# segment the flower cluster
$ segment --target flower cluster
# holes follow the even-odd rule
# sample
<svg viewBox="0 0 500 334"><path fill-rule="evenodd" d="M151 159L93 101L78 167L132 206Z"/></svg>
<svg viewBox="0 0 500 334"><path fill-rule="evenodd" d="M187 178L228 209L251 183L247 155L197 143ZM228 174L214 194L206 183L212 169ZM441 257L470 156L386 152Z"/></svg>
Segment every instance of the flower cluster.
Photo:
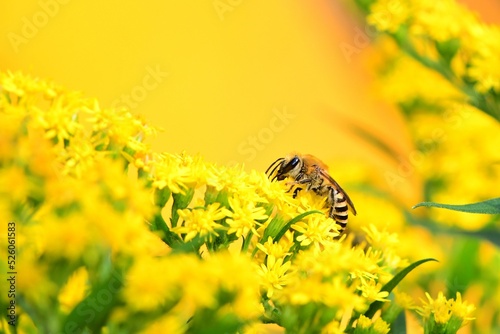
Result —
<svg viewBox="0 0 500 334"><path fill-rule="evenodd" d="M439 293L438 297L434 300L427 293L426 295L428 300L422 307L418 308L418 312L424 317L424 326L427 333L456 333L457 330L466 323L474 319L469 316L475 310L474 306L462 301L460 293L457 293L456 299L446 299L442 293Z"/></svg>
<svg viewBox="0 0 500 334"><path fill-rule="evenodd" d="M446 91L455 97L455 103L464 101L500 120L499 96L500 88L500 61L497 56L500 52L500 27L484 23L474 14L454 0L439 1L419 0L396 1L390 0L364 1L357 0L367 12L367 22L372 25L381 32L387 33L402 51L408 56L436 73L429 75L424 75L423 78L435 78L447 80L448 86L436 85L441 93ZM433 94L433 90L421 83L417 85ZM414 82L423 76L415 72L416 77L411 76ZM415 71L415 67L410 64L409 71ZM390 62L386 68L391 68ZM409 63L403 60L402 64Z"/></svg>
<svg viewBox="0 0 500 334"><path fill-rule="evenodd" d="M155 130L125 110L102 109L96 102L42 80L16 73L1 73L0 78L0 201L2 220L17 222L18 270L15 329L2 317L1 327L6 332L39 332L44 333L77 332L212 333L257 332L261 323L275 323L289 332L370 333L387 333L395 319L410 307L384 307L393 304L392 290L416 265L410 268L408 260L399 254L398 236L369 224L357 239L353 234L341 235L335 222L327 217L323 199L309 192L300 192L295 199L282 182L271 182L263 172L245 172L242 166L228 167L216 165L188 155L152 152L144 142ZM457 317L466 323L472 310L457 298L451 321ZM6 258L6 241L2 238L0 256ZM0 303L4 309L9 302L3 293ZM6 264L0 261L1 271L7 272Z"/></svg>
<svg viewBox="0 0 500 334"><path fill-rule="evenodd" d="M385 185L374 179L368 181L381 192L389 185L399 190L411 182L418 183L409 188L416 189L420 201L455 204L472 203L498 197L498 190L490 185L500 183L499 152L500 91L499 50L499 26L483 23L479 16L454 0L438 1L416 0L401 1L383 0L357 0L360 7L366 14L366 21L380 32L374 42L374 48L365 54L368 63L378 75L377 93L400 108L407 121L408 129L414 140L414 149L404 156L394 156L396 166ZM498 234L499 215L473 214L435 209L408 211L408 204L395 208L399 215L393 214L396 199L387 191L384 198L373 196L364 203L383 202L392 208L390 232L398 232L402 244L411 246L396 253L413 259L411 252L423 258L428 250L438 258L445 259L441 271L418 271L425 275L413 276L423 288L409 292L414 296L423 296L425 289L438 297L433 305L441 305L444 313L425 311L426 332L443 332L456 330L454 326L448 327L450 316L437 327L431 324L449 310L449 298L456 296L457 304L462 295L477 302L477 321L470 324L472 331L482 333L498 332L500 317L500 304L497 298L489 298L498 295L500 282L496 269L500 262ZM427 246L409 249L418 242ZM440 278L445 284L435 284Z"/></svg>

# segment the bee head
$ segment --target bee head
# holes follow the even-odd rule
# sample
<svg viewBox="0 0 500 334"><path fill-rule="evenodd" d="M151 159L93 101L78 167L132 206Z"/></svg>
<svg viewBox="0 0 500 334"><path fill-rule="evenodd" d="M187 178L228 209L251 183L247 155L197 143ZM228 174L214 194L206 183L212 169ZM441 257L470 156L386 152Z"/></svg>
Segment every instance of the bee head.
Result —
<svg viewBox="0 0 500 334"><path fill-rule="evenodd" d="M288 159L284 159L281 164L276 176L277 180L281 181L290 176L290 177L295 178L298 174L300 171L302 167L302 160L296 155L295 155Z"/></svg>

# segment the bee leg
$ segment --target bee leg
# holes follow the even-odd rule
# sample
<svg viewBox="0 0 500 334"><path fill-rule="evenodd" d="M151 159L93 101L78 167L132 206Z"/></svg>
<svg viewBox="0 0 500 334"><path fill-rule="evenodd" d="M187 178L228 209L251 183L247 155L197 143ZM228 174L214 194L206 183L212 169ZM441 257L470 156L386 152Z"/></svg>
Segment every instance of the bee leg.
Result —
<svg viewBox="0 0 500 334"><path fill-rule="evenodd" d="M286 184L291 186L290 187L286 192L290 192L294 187L296 185L300 183L295 181L293 182L289 182ZM293 192L293 198L297 198L296 197L298 193L298 192L302 190L302 188L298 187L296 187Z"/></svg>
<svg viewBox="0 0 500 334"><path fill-rule="evenodd" d="M293 198L297 198L296 197L300 190L301 192L302 188L298 187L294 190L293 197Z"/></svg>

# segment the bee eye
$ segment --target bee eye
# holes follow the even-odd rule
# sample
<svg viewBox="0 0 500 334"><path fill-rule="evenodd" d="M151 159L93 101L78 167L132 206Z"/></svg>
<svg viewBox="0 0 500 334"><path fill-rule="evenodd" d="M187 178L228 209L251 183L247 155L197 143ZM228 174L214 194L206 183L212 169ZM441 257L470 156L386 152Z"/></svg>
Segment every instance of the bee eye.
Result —
<svg viewBox="0 0 500 334"><path fill-rule="evenodd" d="M292 167L290 168L294 168L299 164L300 160L298 157L294 157L289 163L289 165Z"/></svg>
<svg viewBox="0 0 500 334"><path fill-rule="evenodd" d="M297 157L293 157L288 163L282 165L282 166L278 172L278 180L282 180L282 179L286 178L287 174L288 173L299 165L300 161L301 160Z"/></svg>

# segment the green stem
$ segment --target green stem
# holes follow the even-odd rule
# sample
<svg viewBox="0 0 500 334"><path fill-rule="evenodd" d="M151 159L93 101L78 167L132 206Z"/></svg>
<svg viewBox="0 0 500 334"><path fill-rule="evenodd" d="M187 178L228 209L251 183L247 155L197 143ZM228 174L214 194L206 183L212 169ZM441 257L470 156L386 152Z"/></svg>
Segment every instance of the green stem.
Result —
<svg viewBox="0 0 500 334"><path fill-rule="evenodd" d="M463 81L461 78L457 77L450 67L443 62L435 61L420 54L418 52L411 43L408 34L405 29L395 34L389 34L396 42L404 53L405 53L428 68L438 73L460 91L469 98L469 104L482 111L499 121L500 121L500 104L494 93L488 94L479 94L473 85Z"/></svg>
<svg viewBox="0 0 500 334"><path fill-rule="evenodd" d="M246 253L250 244L251 239L253 235L253 232L250 230L247 235L244 239L241 250L242 253ZM257 249L257 247L256 246L254 250L252 253L252 258L254 254L255 253L255 249Z"/></svg>

